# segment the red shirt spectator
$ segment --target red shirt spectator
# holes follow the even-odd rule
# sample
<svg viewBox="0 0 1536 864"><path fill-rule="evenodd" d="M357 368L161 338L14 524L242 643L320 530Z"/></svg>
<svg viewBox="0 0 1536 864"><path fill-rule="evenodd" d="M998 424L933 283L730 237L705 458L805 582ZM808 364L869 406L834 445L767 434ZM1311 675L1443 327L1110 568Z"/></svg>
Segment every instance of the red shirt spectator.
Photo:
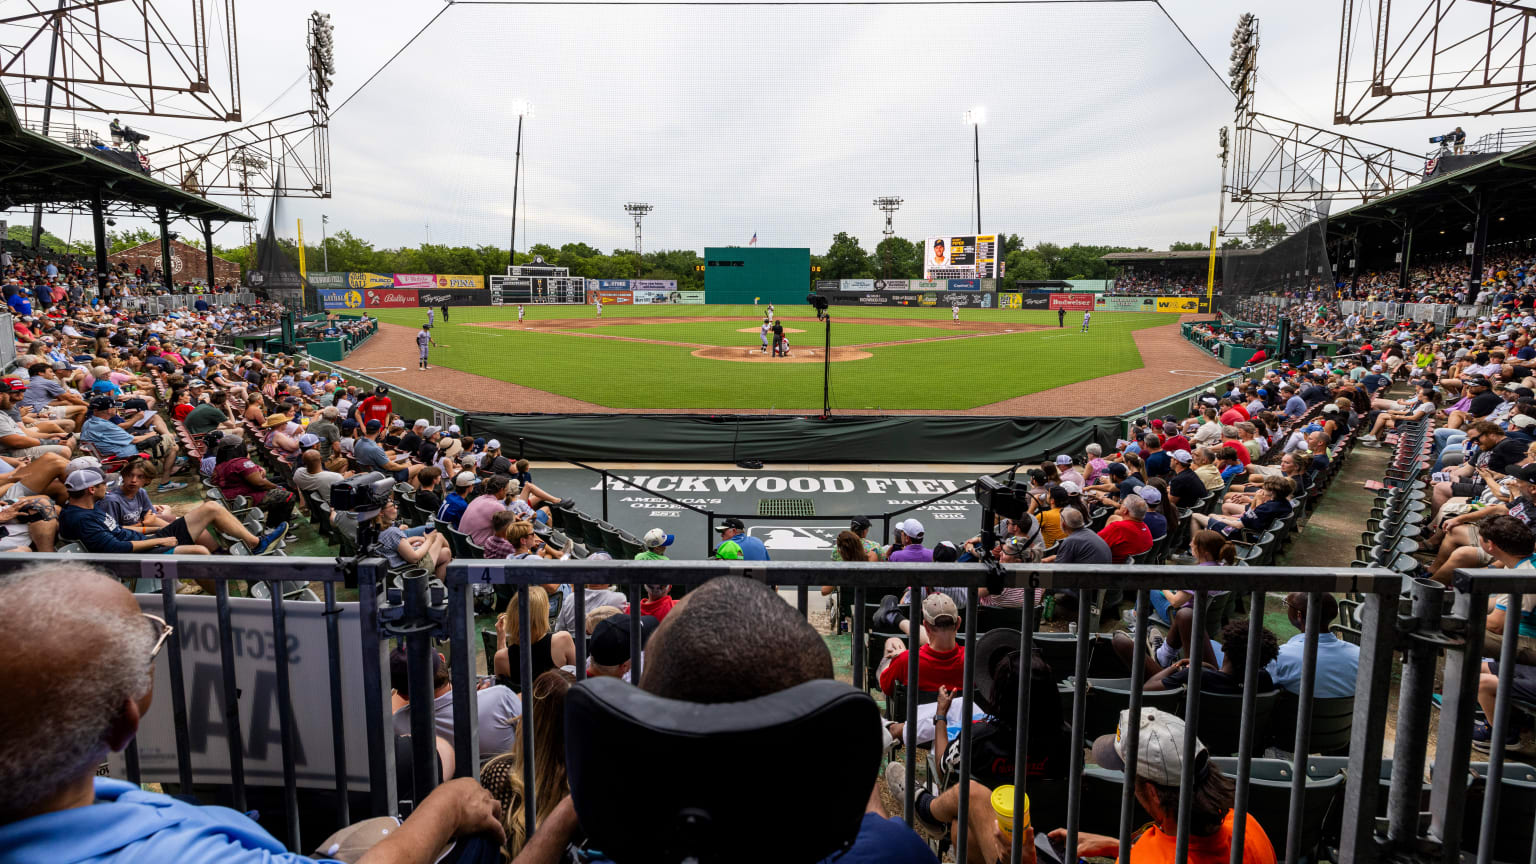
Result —
<svg viewBox="0 0 1536 864"><path fill-rule="evenodd" d="M1240 440L1228 439L1224 439L1219 446L1229 446L1236 451L1237 457L1240 463L1246 468L1251 462L1251 456L1246 447Z"/></svg>
<svg viewBox="0 0 1536 864"><path fill-rule="evenodd" d="M1224 425L1235 425L1236 423L1245 421L1249 419L1245 411L1242 411L1238 406L1234 405L1220 415L1220 422Z"/></svg>
<svg viewBox="0 0 1536 864"><path fill-rule="evenodd" d="M919 648L919 690L925 692L936 692L941 686L963 691L963 670L964 648L958 645L947 651L935 651L930 644ZM907 683L909 651L902 651L894 657L879 676L879 683L882 690L889 694L896 682Z"/></svg>
<svg viewBox="0 0 1536 864"><path fill-rule="evenodd" d="M669 595L665 595L655 600L649 599L642 599L640 604L642 616L651 616L660 621L671 611L675 604L675 600Z"/></svg>
<svg viewBox="0 0 1536 864"><path fill-rule="evenodd" d="M1163 442L1162 449L1171 453L1177 450L1192 450L1189 440L1183 434L1179 434L1170 437Z"/></svg>
<svg viewBox="0 0 1536 864"><path fill-rule="evenodd" d="M1144 553L1152 547L1153 541L1150 531L1143 522L1132 519L1122 519L1108 524L1097 534L1110 548L1113 564L1123 564L1129 556Z"/></svg>
<svg viewBox="0 0 1536 864"><path fill-rule="evenodd" d="M364 399L359 406L359 422L365 426L368 420L378 420L381 427L387 426L389 416L392 410L392 401L386 396L375 394Z"/></svg>
<svg viewBox="0 0 1536 864"><path fill-rule="evenodd" d="M1267 353L1265 349L1260 348L1252 355L1249 361L1250 364L1256 364L1265 361L1267 358Z"/></svg>

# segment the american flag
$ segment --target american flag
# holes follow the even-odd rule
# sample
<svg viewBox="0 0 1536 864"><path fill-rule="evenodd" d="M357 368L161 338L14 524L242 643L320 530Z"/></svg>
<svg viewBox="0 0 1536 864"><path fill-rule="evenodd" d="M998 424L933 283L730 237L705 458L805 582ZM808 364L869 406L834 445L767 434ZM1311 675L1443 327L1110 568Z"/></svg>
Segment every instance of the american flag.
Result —
<svg viewBox="0 0 1536 864"><path fill-rule="evenodd" d="M755 246L757 242L757 235L755 231L750 241L749 242L749 246Z"/></svg>

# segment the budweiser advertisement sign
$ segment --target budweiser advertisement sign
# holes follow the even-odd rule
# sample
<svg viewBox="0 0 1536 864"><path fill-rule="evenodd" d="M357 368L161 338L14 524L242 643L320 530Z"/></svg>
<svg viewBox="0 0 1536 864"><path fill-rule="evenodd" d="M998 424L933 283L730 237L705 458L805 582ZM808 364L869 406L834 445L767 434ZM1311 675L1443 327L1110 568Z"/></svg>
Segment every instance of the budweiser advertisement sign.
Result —
<svg viewBox="0 0 1536 864"><path fill-rule="evenodd" d="M1094 301L1095 295L1088 293L1051 293L1049 297L1049 309L1054 310L1079 311L1091 311L1094 307Z"/></svg>
<svg viewBox="0 0 1536 864"><path fill-rule="evenodd" d="M416 308L418 304L418 291L414 290L392 289L384 289L369 289L364 292L364 304L366 308Z"/></svg>

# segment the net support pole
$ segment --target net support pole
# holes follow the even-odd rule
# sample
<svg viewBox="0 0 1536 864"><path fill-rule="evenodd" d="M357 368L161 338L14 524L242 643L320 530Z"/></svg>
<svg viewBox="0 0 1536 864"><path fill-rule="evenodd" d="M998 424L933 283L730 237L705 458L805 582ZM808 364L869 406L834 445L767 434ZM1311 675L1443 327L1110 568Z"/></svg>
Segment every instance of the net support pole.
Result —
<svg viewBox="0 0 1536 864"><path fill-rule="evenodd" d="M206 282L209 294L215 293L215 259L213 243L213 231L211 218L203 218L201 222L204 242L205 254Z"/></svg>
<svg viewBox="0 0 1536 864"><path fill-rule="evenodd" d="M1216 266L1218 231L1219 226L1212 228L1210 238L1210 252L1208 257L1207 296L1208 308L1212 308L1214 304L1214 278Z"/></svg>
<svg viewBox="0 0 1536 864"><path fill-rule="evenodd" d="M1467 302L1474 305L1477 301L1481 288L1491 209L1491 198L1485 189L1480 189L1477 196L1477 209L1473 237L1469 244L1470 261L1467 291Z"/></svg>
<svg viewBox="0 0 1536 864"><path fill-rule="evenodd" d="M91 207L95 250L95 264L98 296L105 298L107 293L108 271L108 249L105 226L105 207L101 186L97 184L92 191Z"/></svg>
<svg viewBox="0 0 1536 864"><path fill-rule="evenodd" d="M1398 278L1398 290L1405 293L1408 289L1410 260L1413 235L1412 225L1404 224L1401 242L1400 263Z"/></svg>
<svg viewBox="0 0 1536 864"><path fill-rule="evenodd" d="M157 221L160 231L161 259L163 285L168 294L174 294L173 288L172 269L169 230L169 216L166 208L161 207L157 209Z"/></svg>

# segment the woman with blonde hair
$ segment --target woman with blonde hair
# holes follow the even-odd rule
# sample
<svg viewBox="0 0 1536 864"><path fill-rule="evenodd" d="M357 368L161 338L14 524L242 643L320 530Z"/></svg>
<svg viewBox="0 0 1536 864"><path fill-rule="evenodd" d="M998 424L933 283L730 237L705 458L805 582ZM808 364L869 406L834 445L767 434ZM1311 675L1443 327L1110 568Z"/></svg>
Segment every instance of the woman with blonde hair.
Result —
<svg viewBox="0 0 1536 864"><path fill-rule="evenodd" d="M536 678L524 714L517 722L521 723L531 718L534 739L533 756L536 815L539 824L543 824L559 803L569 795L565 755L565 730L564 717L567 693L576 680L573 675L561 669L553 669ZM493 758L482 769L482 785L502 804L502 821L506 832L505 855L508 860L516 857L527 842L529 833L526 825L523 738L519 727L512 751Z"/></svg>
<svg viewBox="0 0 1536 864"><path fill-rule="evenodd" d="M548 593L543 587L535 585L529 588L529 609L532 676L535 681L546 671L564 666L575 666L575 654L573 638L569 632L551 632ZM518 602L515 596L496 620L497 647L493 660L494 672L515 692L522 693L520 655L521 650Z"/></svg>

